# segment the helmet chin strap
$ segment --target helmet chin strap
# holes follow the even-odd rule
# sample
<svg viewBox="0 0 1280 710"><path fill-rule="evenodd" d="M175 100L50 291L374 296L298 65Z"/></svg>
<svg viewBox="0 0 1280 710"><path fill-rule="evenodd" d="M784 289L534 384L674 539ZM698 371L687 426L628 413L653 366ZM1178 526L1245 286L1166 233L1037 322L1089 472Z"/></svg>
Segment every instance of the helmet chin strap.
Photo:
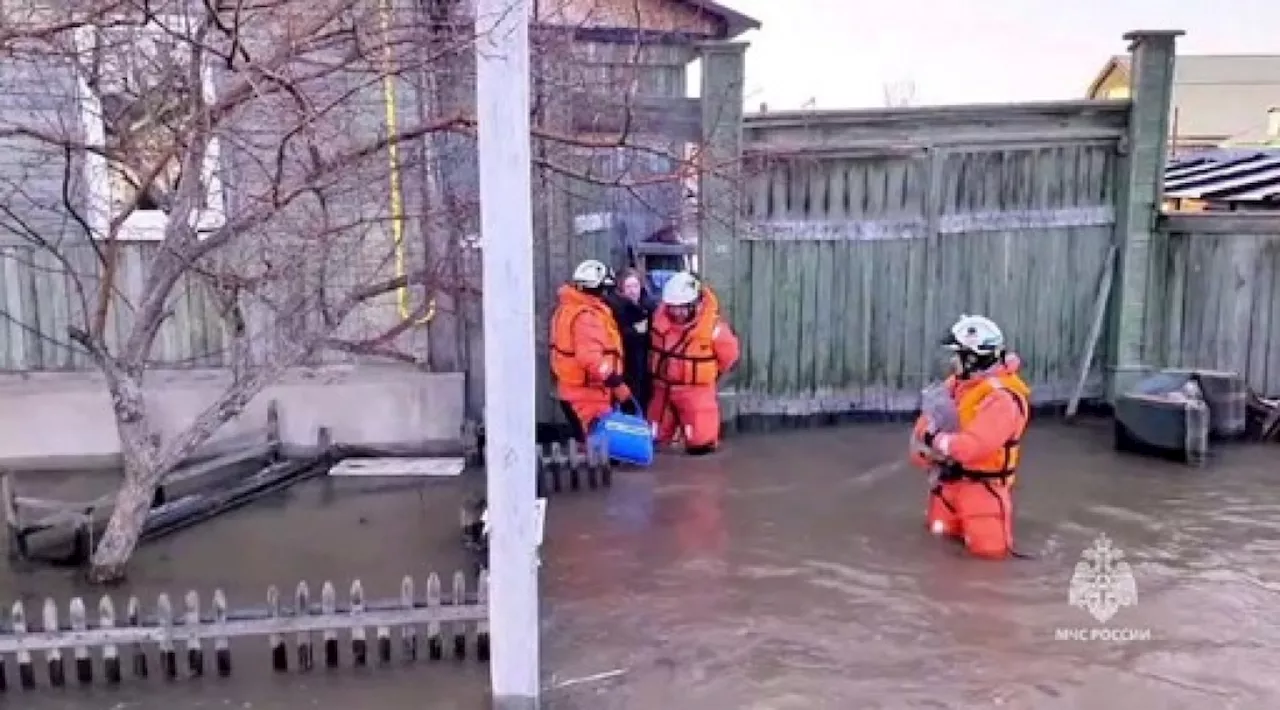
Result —
<svg viewBox="0 0 1280 710"><path fill-rule="evenodd" d="M1001 350L988 355L979 354L965 349L956 353L956 357L960 364L960 370L957 374L960 379L968 379L977 374L983 373L993 368L1003 360L1004 354Z"/></svg>

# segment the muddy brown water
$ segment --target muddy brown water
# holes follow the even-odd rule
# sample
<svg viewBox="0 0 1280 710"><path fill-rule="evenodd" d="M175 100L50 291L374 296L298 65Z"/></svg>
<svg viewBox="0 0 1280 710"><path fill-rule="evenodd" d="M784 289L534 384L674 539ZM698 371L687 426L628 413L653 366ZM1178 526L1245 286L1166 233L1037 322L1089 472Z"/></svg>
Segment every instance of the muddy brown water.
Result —
<svg viewBox="0 0 1280 710"><path fill-rule="evenodd" d="M1039 424L1029 437L1018 503L1019 546L1036 559L996 563L965 559L954 546L925 534L923 476L903 462L905 425L869 425L734 438L724 453L701 460L665 456L653 470L620 472L611 491L556 497L550 506L543 572L544 707L569 710L693 708L731 710L810 708L1275 708L1280 680L1271 669L1280 651L1280 473L1275 446L1224 446L1207 468L1199 470L1111 452L1107 423ZM131 585L143 593L224 586L235 603L257 604L267 585L361 577L370 598L395 596L400 575L462 566L455 528L459 486L436 483L368 489L316 482L144 548ZM235 678L172 683L131 680L119 688L51 690L0 699L24 708L486 708L487 671L475 661L279 677L267 672L264 641L238 648ZM1138 640L1057 640L1058 630L1103 628L1087 612L1068 604L1069 583L1082 551L1101 533L1109 536L1132 566L1139 600L1105 625L1139 634ZM10 596L70 595L78 591L68 572L18 576L0 571L0 588Z"/></svg>

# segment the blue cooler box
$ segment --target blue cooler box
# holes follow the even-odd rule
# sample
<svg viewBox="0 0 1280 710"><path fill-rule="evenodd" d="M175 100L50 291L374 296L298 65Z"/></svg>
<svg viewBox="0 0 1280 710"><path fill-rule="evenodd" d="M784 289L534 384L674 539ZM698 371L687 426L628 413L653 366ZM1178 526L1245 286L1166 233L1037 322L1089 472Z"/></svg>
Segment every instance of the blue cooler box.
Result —
<svg viewBox="0 0 1280 710"><path fill-rule="evenodd" d="M639 466L650 466L654 457L654 445L651 427L644 417L625 413L617 409L599 419L593 427L591 433L592 438L603 439L607 447L609 457L613 460Z"/></svg>

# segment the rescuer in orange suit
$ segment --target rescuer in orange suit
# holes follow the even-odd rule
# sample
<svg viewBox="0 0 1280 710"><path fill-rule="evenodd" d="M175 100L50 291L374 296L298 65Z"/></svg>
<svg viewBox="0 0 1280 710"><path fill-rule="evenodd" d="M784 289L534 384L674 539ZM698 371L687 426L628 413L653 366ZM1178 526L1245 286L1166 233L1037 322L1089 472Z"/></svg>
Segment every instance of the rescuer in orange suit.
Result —
<svg viewBox="0 0 1280 710"><path fill-rule="evenodd" d="M682 437L687 452L696 455L710 453L717 448L720 438L720 415L717 397L717 381L737 363L740 350L739 341L728 324L721 320L717 297L695 274L686 271L673 274L663 287L661 303L654 314L651 326L650 370L653 380L653 391L648 413L657 443L668 444Z"/></svg>
<svg viewBox="0 0 1280 710"><path fill-rule="evenodd" d="M587 260L577 266L569 283L561 286L558 292L558 304L551 320L551 365L561 406L573 429L574 437L583 442L597 419L611 411L616 403L627 405L632 401L632 395L623 378L623 344L613 314L604 297L615 282L611 269L597 260Z"/></svg>
<svg viewBox="0 0 1280 710"><path fill-rule="evenodd" d="M930 489L927 517L927 525L933 534L960 538L971 555L999 560L1014 553L1011 492L1021 453L1021 440L1028 424L1030 388L1017 374L1021 364L1017 356L1006 351L1004 338L996 323L982 316L962 316L951 328L942 344L952 352L952 374L944 384L954 408L954 431L942 431L934 413L924 411L914 426L912 461L932 471L936 479Z"/></svg>

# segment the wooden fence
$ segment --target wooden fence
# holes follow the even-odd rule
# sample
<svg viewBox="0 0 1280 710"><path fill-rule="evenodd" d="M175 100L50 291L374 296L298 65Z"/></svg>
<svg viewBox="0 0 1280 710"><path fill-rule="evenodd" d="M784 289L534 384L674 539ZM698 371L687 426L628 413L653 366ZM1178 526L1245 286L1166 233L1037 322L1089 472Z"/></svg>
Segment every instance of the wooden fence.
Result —
<svg viewBox="0 0 1280 710"><path fill-rule="evenodd" d="M0 246L0 331L4 345L0 349L0 370L29 371L87 370L93 367L87 353L67 339L68 326L85 327L86 301L92 310L98 284L99 260L93 245L68 243L59 246L56 254L48 248L33 244ZM152 359L162 366L191 367L213 367L225 364L227 345L221 319L212 296L198 278L184 278L175 288L170 315L160 329ZM109 314L107 340L113 347L125 337L145 282L148 267L160 247L158 242L121 242L115 282L117 289Z"/></svg>
<svg viewBox="0 0 1280 710"><path fill-rule="evenodd" d="M399 599L367 602L361 581L352 582L347 603L339 603L335 586L329 581L322 585L319 605L313 604L307 582L297 584L292 606L283 604L277 587L269 587L264 608L233 610L221 589L213 592L206 612L196 591L187 592L179 610L168 594L160 594L151 614L146 614L138 597L129 597L122 618L111 596L102 597L93 616L82 598L70 599L65 623L61 619L57 602L46 598L41 608L38 628L24 602L14 602L6 627L0 633L0 692L10 688L6 660L12 656L20 689L37 688L37 653L42 654L46 680L53 688L67 685L66 652L70 652L76 682L86 685L95 682L95 666L101 664L101 678L111 685L121 683L127 667L137 679L150 676L153 656L158 664L158 675L168 679L202 677L206 671L206 642L211 646L217 676L231 676L233 664L230 638L266 636L274 671L289 671L291 636L295 669L310 672L318 662L314 634L319 633L324 666L335 669L341 665L340 631L348 636L350 662L357 667L370 665L369 626L374 628L373 654L378 665L389 666L397 656L406 663L421 658L420 637L424 640L427 660L442 660L448 646L459 660L472 652L479 661L489 660L488 573L479 574L474 590L468 591L466 575L459 571L453 575L451 595L444 594L441 577L433 572L427 579L424 594L419 595L412 576L402 579ZM393 640L393 630L398 627L399 644Z"/></svg>
<svg viewBox="0 0 1280 710"><path fill-rule="evenodd" d="M862 410L894 412L914 409L922 385L939 375L943 358L936 344L946 326L963 313L981 313L996 319L1023 360L1038 402L1065 400L1074 386L1092 321L1093 303L1113 239L1119 142L1128 121L1127 102L1073 102L1049 104L752 116L746 123L748 174L745 229L737 243L732 319L743 340L743 360L732 391L739 415L811 415ZM1101 377L1089 381L1085 396L1102 394Z"/></svg>
<svg viewBox="0 0 1280 710"><path fill-rule="evenodd" d="M1159 250L1147 300L1150 359L1171 367L1235 371L1244 377L1251 389L1265 396L1280 396L1280 216L1272 213L1172 214L1161 220Z"/></svg>

